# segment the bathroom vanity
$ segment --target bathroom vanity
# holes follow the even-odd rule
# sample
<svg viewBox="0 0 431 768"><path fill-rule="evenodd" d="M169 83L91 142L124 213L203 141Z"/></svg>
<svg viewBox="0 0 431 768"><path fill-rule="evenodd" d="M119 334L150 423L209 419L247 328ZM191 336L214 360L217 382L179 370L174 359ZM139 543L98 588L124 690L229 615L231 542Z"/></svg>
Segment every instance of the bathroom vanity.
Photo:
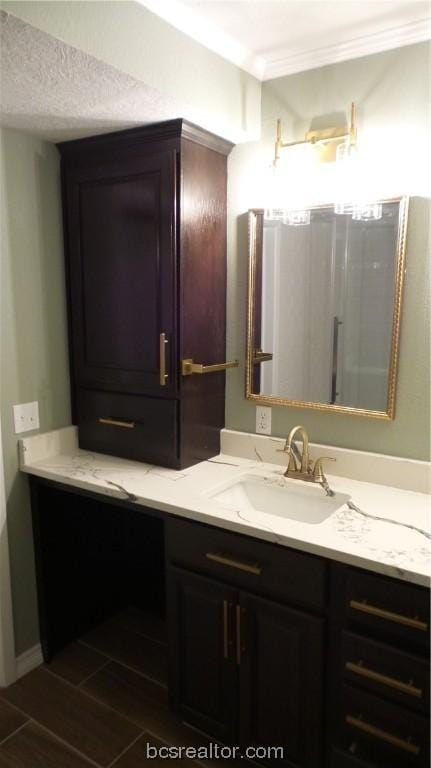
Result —
<svg viewBox="0 0 431 768"><path fill-rule="evenodd" d="M295 517L296 502L289 501L305 484L282 478L283 468L224 454L181 472L78 451L72 427L61 438L41 436L22 441L23 470L30 474L37 567L41 639L45 658L49 661L63 646L130 602L165 619L168 631L169 693L172 707L182 719L222 743L283 745L285 766L315 768L428 766L429 644L429 535L420 528L428 510L426 495L331 476L335 499L327 499L320 487L307 488L311 504L331 502L318 524ZM244 478L285 494L287 515L252 512L228 501ZM408 508L408 523L387 511L397 505ZM345 500L354 498L359 510L349 509Z"/></svg>

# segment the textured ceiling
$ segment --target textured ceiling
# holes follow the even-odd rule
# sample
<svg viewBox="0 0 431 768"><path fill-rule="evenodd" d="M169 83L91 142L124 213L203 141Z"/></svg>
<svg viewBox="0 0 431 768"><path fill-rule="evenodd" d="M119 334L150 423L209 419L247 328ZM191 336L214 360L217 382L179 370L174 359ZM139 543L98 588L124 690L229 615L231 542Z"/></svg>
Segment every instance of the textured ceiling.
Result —
<svg viewBox="0 0 431 768"><path fill-rule="evenodd" d="M141 82L25 23L15 17L0 10L0 121L3 126L24 130L52 141L66 140L181 116L187 117L187 108L175 104Z"/></svg>

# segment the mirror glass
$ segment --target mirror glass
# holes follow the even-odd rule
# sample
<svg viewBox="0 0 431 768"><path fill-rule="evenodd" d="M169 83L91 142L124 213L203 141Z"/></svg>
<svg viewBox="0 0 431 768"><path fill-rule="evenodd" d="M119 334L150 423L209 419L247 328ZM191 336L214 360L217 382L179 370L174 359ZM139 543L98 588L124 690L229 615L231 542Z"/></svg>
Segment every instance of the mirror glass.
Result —
<svg viewBox="0 0 431 768"><path fill-rule="evenodd" d="M403 272L405 229L407 201L402 198L375 204L372 211L364 211L358 221L351 214L337 214L332 205L314 207L297 213L278 211L250 211L249 216L250 247L248 348L247 353L247 396L261 401L362 413L383 418L393 418L400 307Z"/></svg>

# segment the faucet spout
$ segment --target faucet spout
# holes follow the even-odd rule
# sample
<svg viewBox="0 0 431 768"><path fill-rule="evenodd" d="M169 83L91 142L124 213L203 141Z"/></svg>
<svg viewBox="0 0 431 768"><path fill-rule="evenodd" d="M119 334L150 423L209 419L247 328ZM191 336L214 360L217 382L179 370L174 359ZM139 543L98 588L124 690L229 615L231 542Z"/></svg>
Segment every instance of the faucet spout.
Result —
<svg viewBox="0 0 431 768"><path fill-rule="evenodd" d="M301 467L300 469L301 473L305 474L309 472L309 444L308 435L304 427L300 425L298 425L291 430L286 442L286 452L292 454L292 446L295 445L295 453L298 450L294 441L295 435L300 434L302 439L302 448Z"/></svg>

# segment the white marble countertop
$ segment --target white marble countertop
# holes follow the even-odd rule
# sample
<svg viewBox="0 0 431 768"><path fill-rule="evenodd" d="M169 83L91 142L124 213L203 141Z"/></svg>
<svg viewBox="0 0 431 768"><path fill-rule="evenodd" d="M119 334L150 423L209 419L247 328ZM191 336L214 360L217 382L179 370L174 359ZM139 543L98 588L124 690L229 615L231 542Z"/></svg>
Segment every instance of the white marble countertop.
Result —
<svg viewBox="0 0 431 768"><path fill-rule="evenodd" d="M74 427L54 432L30 437L20 441L21 468L23 472L68 485L130 502L297 549L421 585L429 585L431 573L430 498L427 494L379 485L328 474L329 485L335 493L347 494L357 509L349 509L346 503L321 523L311 524L251 510L244 511L220 506L209 497L215 489L246 474L257 473L269 483L303 485L325 498L324 492L320 487L283 478L283 467L267 463L223 454L183 471L177 471L89 452L77 448Z"/></svg>

